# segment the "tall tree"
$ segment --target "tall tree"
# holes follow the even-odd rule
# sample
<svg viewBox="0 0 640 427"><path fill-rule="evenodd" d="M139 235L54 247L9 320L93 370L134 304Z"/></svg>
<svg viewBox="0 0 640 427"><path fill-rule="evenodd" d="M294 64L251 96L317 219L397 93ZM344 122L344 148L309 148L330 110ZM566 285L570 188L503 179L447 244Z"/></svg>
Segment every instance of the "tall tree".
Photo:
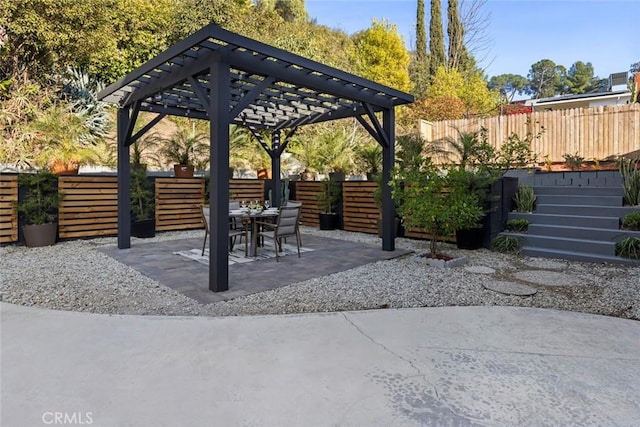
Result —
<svg viewBox="0 0 640 427"><path fill-rule="evenodd" d="M430 38L430 49L429 72L431 79L435 75L439 67L446 64L443 28L441 8L441 0L431 0Z"/></svg>
<svg viewBox="0 0 640 427"><path fill-rule="evenodd" d="M416 49L414 54L411 59L409 71L410 79L413 84L412 92L417 99L422 99L425 95L429 80L428 60L424 8L424 0L418 0L417 4L416 27Z"/></svg>
<svg viewBox="0 0 640 427"><path fill-rule="evenodd" d="M580 94L592 92L598 90L599 85L598 83L600 79L594 75L594 70L593 65L589 62L585 63L581 61L576 61L570 68L567 74L566 80L565 80L567 92L573 94Z"/></svg>
<svg viewBox="0 0 640 427"><path fill-rule="evenodd" d="M408 70L409 56L403 40L397 30L396 26L384 21L373 20L372 26L353 35L357 62L357 72L362 76L400 90L409 90L410 84Z"/></svg>
<svg viewBox="0 0 640 427"><path fill-rule="evenodd" d="M289 22L298 20L307 21L307 14L305 6L305 0L275 0L275 4L274 9L284 20Z"/></svg>
<svg viewBox="0 0 640 427"><path fill-rule="evenodd" d="M498 90L504 98L504 102L511 102L516 94L521 94L525 93L529 80L525 77L520 75L510 74L503 74L501 75L491 77L488 85L489 89Z"/></svg>
<svg viewBox="0 0 640 427"><path fill-rule="evenodd" d="M433 99L443 97L455 97L460 99L463 103L465 107L465 114L467 117L476 116L486 116L495 115L496 108L500 103L500 93L496 90L489 90L483 76L480 72L462 74L461 72L455 69L447 70L444 66L440 66L437 71L433 82L430 87L428 98Z"/></svg>
<svg viewBox="0 0 640 427"><path fill-rule="evenodd" d="M449 0L448 3L447 13L448 21L447 29L448 39L448 68L459 68L462 58L467 56L466 49L464 43L464 29L460 19L458 8L458 0Z"/></svg>
<svg viewBox="0 0 640 427"><path fill-rule="evenodd" d="M542 59L532 65L528 75L529 83L527 90L527 93L531 95L536 99L555 96L558 92L558 88L562 86L563 73L564 67L556 65L552 60L546 59Z"/></svg>
<svg viewBox="0 0 640 427"><path fill-rule="evenodd" d="M426 61L427 57L427 53L426 30L425 25L424 4L424 0L418 0L417 3L416 31L416 51L415 55L418 62Z"/></svg>

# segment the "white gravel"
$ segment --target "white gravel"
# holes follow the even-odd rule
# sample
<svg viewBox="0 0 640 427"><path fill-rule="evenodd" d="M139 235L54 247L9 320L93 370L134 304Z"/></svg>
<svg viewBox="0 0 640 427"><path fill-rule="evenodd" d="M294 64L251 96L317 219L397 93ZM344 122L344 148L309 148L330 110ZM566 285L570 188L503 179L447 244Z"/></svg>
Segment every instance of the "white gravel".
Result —
<svg viewBox="0 0 640 427"><path fill-rule="evenodd" d="M203 305L147 277L97 250L102 245L116 245L116 237L66 241L46 248L28 248L20 246L0 246L0 296L4 302L64 310L119 314L173 315L195 315L216 316L338 311L383 308L488 305L500 305L547 308L585 312L640 320L640 268L608 264L595 264L504 255L484 250L462 251L444 243L443 250L450 255L466 254L470 259L468 266L444 269L428 266L420 256L413 255L367 265L350 270L223 302ZM378 236L340 231L324 231L303 227L303 233L381 245ZM504 284L526 285L537 290L536 295L524 297L503 294L483 288L488 281ZM396 240L396 247L411 249L418 255L428 252L428 242L400 238ZM147 242L202 236L202 230L162 233Z"/></svg>

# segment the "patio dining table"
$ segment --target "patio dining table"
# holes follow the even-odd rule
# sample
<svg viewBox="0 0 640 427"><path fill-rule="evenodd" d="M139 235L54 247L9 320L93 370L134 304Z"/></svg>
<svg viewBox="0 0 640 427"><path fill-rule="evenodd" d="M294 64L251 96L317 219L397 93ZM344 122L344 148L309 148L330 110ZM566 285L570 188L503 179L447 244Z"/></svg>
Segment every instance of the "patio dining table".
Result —
<svg viewBox="0 0 640 427"><path fill-rule="evenodd" d="M229 218L241 218L245 222L250 222L251 237L249 251L250 256L255 257L257 256L258 236L258 220L273 219L277 218L279 214L278 210L266 210L256 213L252 213L248 210L239 209L241 210L233 210L229 212Z"/></svg>

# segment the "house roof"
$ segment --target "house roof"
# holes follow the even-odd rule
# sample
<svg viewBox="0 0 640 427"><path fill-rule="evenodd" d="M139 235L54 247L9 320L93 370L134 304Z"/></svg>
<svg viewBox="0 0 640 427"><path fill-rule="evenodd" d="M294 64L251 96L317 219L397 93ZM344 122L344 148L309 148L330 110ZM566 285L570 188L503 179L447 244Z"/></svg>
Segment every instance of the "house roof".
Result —
<svg viewBox="0 0 640 427"><path fill-rule="evenodd" d="M137 105L139 110L204 119L208 119L208 101L211 97L211 65L217 62L229 63L230 69L230 122L245 125L276 130L346 117L359 116L413 102L412 95L328 66L225 30L215 25L208 25L165 51L100 92L99 99L124 107Z"/></svg>

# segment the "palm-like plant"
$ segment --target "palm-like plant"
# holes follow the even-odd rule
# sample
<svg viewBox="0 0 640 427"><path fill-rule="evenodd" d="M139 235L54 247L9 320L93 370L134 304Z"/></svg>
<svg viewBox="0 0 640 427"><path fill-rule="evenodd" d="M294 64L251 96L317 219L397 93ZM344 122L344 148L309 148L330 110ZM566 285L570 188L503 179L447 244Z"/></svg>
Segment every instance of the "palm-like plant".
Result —
<svg viewBox="0 0 640 427"><path fill-rule="evenodd" d="M205 169L209 161L209 151L208 136L203 133L196 133L189 129L179 128L170 138L164 141L165 144L161 151L162 154L168 162L173 162L178 164L194 166L198 169Z"/></svg>

